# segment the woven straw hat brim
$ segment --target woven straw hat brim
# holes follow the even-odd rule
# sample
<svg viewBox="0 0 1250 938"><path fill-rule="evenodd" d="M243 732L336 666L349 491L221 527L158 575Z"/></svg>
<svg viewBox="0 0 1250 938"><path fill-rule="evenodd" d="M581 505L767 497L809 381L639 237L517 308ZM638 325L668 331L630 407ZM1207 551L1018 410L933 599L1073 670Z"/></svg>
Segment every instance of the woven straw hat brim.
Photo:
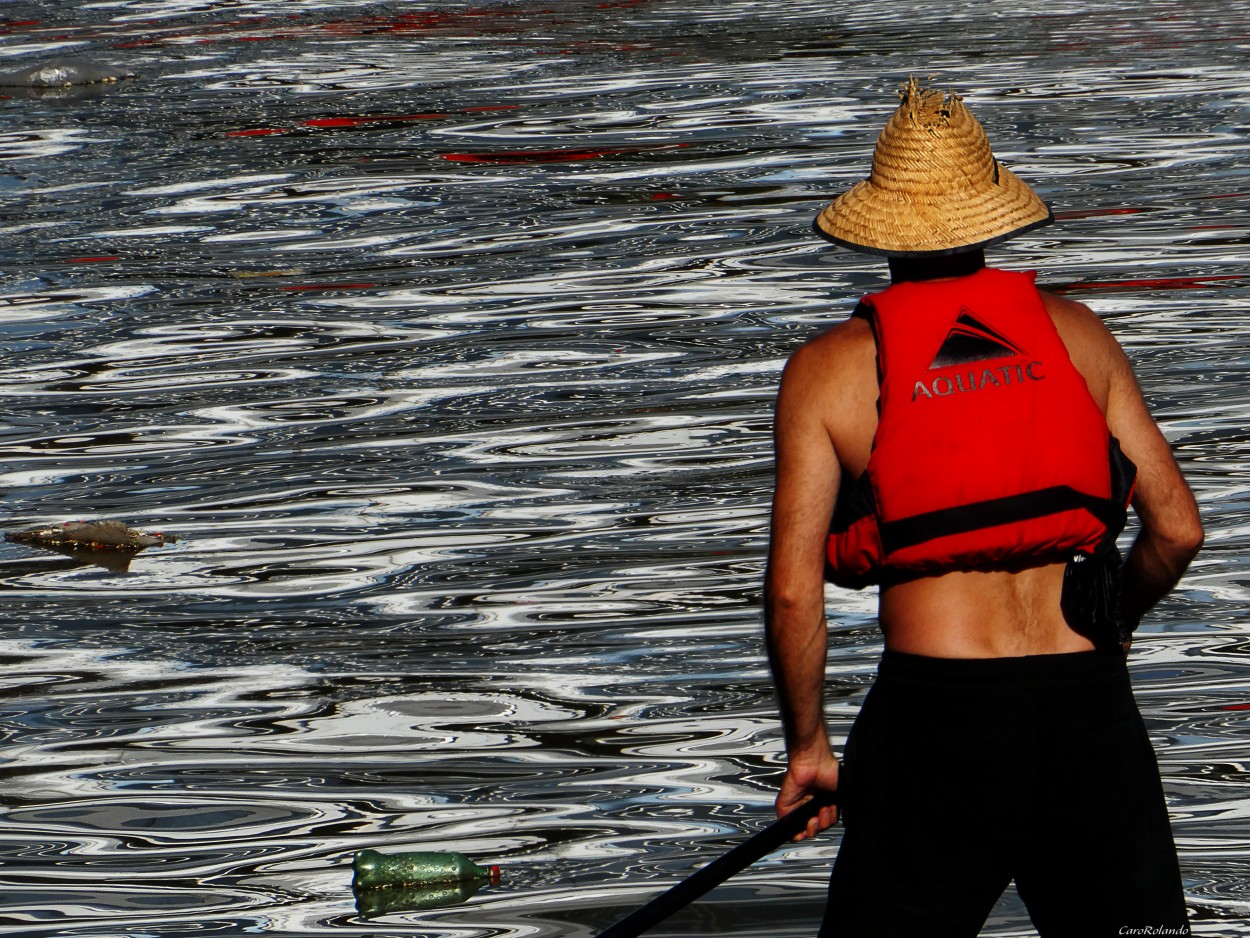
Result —
<svg viewBox="0 0 1250 938"><path fill-rule="evenodd" d="M1051 210L1026 184L999 163L997 184L964 198L906 195L881 189L866 179L835 199L814 219L816 233L840 246L860 252L884 256L903 257L943 256L989 246L1049 224L1055 219Z"/></svg>
<svg viewBox="0 0 1250 938"><path fill-rule="evenodd" d="M921 257L955 253L995 243L1053 221L1051 210L1024 182L996 162L983 128L957 95L923 87L913 77L900 92L901 103L877 138L870 177L832 201L816 218L816 230L836 243L858 251L889 256Z"/></svg>

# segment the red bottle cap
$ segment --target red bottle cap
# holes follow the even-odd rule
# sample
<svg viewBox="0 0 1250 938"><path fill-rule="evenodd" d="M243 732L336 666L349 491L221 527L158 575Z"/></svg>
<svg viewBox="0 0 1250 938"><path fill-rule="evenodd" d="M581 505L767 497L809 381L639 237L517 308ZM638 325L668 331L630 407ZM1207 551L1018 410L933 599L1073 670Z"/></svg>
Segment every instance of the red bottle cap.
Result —
<svg viewBox="0 0 1250 938"><path fill-rule="evenodd" d="M490 865L488 869L490 876L490 881L491 885L499 885L501 874L499 865Z"/></svg>

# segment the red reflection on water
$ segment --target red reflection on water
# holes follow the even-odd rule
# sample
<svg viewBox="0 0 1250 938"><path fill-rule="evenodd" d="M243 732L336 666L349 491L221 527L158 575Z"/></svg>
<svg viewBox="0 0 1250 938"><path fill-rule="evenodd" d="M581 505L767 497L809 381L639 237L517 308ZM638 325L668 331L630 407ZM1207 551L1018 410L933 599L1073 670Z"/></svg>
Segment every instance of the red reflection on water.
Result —
<svg viewBox="0 0 1250 938"><path fill-rule="evenodd" d="M424 112L411 114L396 114L311 118L299 122L299 126L320 129L347 128L377 124L399 123L411 121L436 120L449 118L452 114L445 112ZM256 128L227 131L225 136L258 136L288 132L295 128ZM480 112L517 109L521 105L493 105L461 108L458 113Z"/></svg>
<svg viewBox="0 0 1250 938"><path fill-rule="evenodd" d="M335 127L348 127L376 123L398 122L420 120L441 119L449 116L444 113L418 113L420 114L322 118L306 120L301 123L305 126L324 128Z"/></svg>
<svg viewBox="0 0 1250 938"><path fill-rule="evenodd" d="M1080 210L1054 213L1054 219L1059 220L1064 220L1103 216L1116 215L1136 214L1145 211L1139 208L1106 208L1100 209Z"/></svg>
<svg viewBox="0 0 1250 938"><path fill-rule="evenodd" d="M1210 275L1204 276L1114 280L1078 282L1049 288L1056 292L1064 292L1086 290L1151 289L1180 289L1197 288L1225 282L1250 280L1250 275Z"/></svg>
<svg viewBox="0 0 1250 938"><path fill-rule="evenodd" d="M290 292L299 292L329 290L365 289L374 287L375 283L328 283L324 284L314 284L285 286L280 289Z"/></svg>
<svg viewBox="0 0 1250 938"><path fill-rule="evenodd" d="M686 144L672 144L654 147L636 147L503 151L454 152L442 154L443 159L457 162L503 164L516 163L569 162L589 160L611 155L649 151L656 151L688 146Z"/></svg>
<svg viewBox="0 0 1250 938"><path fill-rule="evenodd" d="M619 148L605 148L601 149L470 152L446 153L442 155L444 159L457 162L482 163L568 162L588 160L629 151Z"/></svg>

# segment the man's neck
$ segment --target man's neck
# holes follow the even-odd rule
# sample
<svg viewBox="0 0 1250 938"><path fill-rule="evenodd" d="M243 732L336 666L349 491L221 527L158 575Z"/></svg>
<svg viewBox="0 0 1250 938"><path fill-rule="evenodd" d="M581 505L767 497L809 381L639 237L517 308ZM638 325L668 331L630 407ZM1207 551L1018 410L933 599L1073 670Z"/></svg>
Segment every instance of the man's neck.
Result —
<svg viewBox="0 0 1250 938"><path fill-rule="evenodd" d="M892 257L888 259L892 283L911 282L960 277L969 275L985 267L984 251L977 249L944 256L921 258L898 258Z"/></svg>

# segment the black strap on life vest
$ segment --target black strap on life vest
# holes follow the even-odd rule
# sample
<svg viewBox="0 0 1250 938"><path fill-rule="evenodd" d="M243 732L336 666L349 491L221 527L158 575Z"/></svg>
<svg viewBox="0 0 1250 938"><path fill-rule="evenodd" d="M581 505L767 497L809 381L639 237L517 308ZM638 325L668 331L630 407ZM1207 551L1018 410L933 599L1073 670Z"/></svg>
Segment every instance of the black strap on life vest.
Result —
<svg viewBox="0 0 1250 938"><path fill-rule="evenodd" d="M1029 492L929 512L881 524L879 529L883 550L888 554L940 537L966 533L970 531L1034 519L1075 509L1086 509L1109 528L1118 521L1117 531L1124 526L1124 511L1122 506L1118 511L1110 500L1082 493L1068 486L1056 486Z"/></svg>
<svg viewBox="0 0 1250 938"><path fill-rule="evenodd" d="M1109 437L1110 496L1106 498L1086 494L1067 486L1058 486L946 508L879 524L878 529L884 555L937 538L1015 522L1030 520L1074 509L1084 509L1102 522L1106 531L1097 549L1102 552L1114 545L1126 522L1127 506L1136 477L1136 467L1122 452L1115 437ZM856 521L877 513L874 493L866 473L839 494L830 531L846 530Z"/></svg>

